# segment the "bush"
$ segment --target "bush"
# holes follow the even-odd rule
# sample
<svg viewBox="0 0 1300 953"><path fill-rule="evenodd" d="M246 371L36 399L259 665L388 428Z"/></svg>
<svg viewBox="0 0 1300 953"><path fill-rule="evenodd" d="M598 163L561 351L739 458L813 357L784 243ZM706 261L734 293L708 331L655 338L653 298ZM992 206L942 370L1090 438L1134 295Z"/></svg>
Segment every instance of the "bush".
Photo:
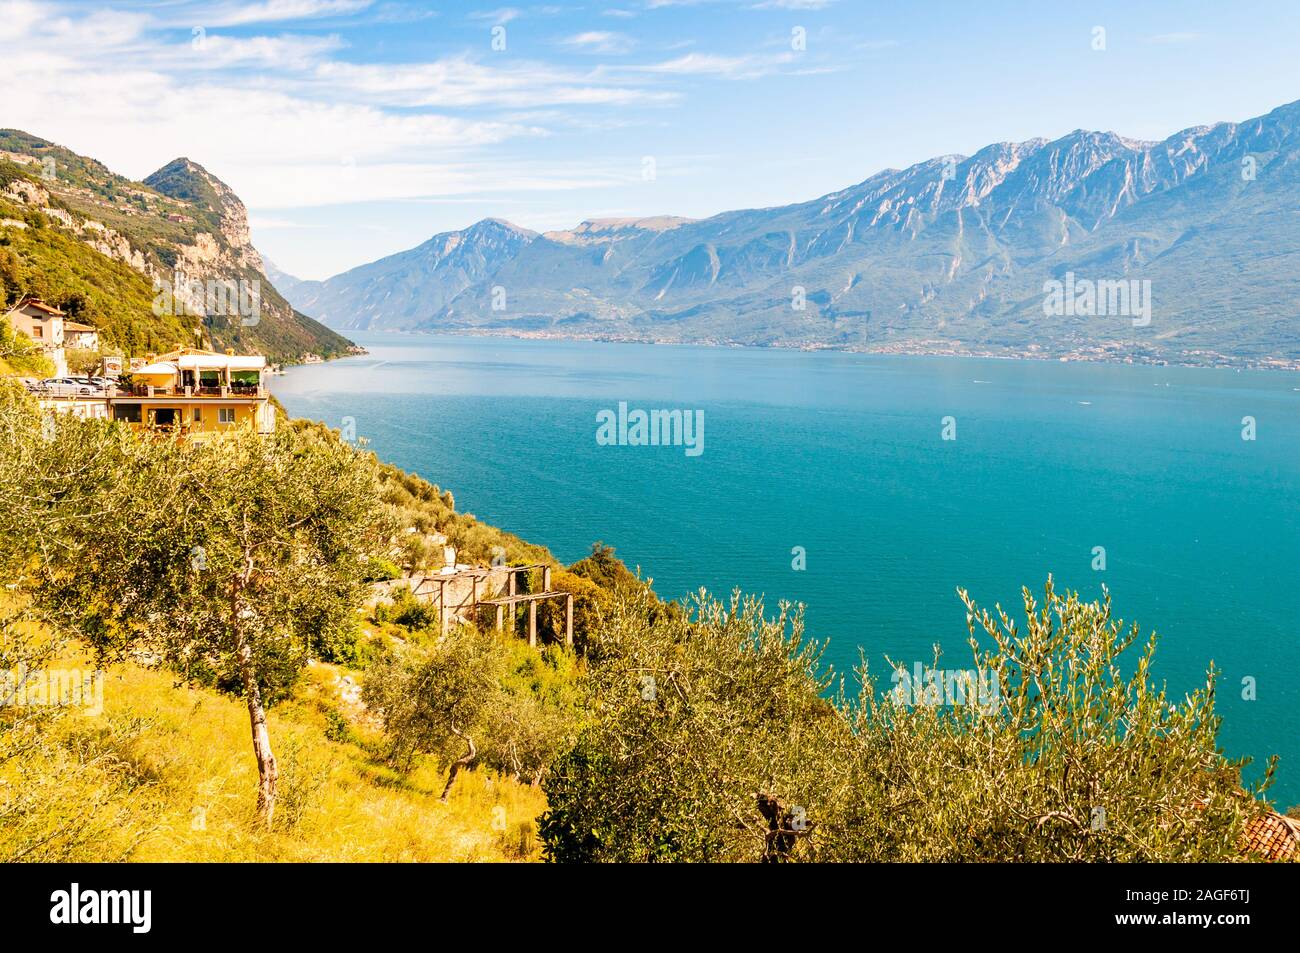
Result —
<svg viewBox="0 0 1300 953"><path fill-rule="evenodd" d="M764 618L760 601L733 596L726 606L700 592L688 612L664 613L647 588L622 587L613 602L601 636L602 657L589 666L593 700L588 707L590 722L573 747L557 761L543 783L550 807L539 828L548 858L567 861L755 861L766 855L766 826L756 806L756 793L778 795L791 807L802 806L819 817L838 794L853 742L850 726L823 695L830 682L820 674L820 647L803 639L801 614L784 607L773 620Z"/></svg>
<svg viewBox="0 0 1300 953"><path fill-rule="evenodd" d="M87 349L65 349L65 359L71 374L80 376L82 375L97 374L101 364L101 358L99 352Z"/></svg>
<svg viewBox="0 0 1300 953"><path fill-rule="evenodd" d="M1242 789L1242 760L1226 760L1217 748L1212 669L1204 688L1176 702L1149 681L1156 641L1111 618L1109 597L1092 604L1056 591L1049 579L1041 607L1026 590L1024 631L1003 612L980 611L963 591L974 673L986 673L991 690L957 702L895 690L880 695L864 667L860 697L853 704L829 690L817 647L803 641L800 614L786 609L767 619L759 603L734 596L727 606L700 594L684 617L659 613L647 595L623 590L608 617L601 660L591 663L591 721L543 782L550 808L539 825L545 852L552 860L1107 861L1217 861L1238 858L1244 827L1267 807L1258 797L1272 776L1253 789Z"/></svg>
<svg viewBox="0 0 1300 953"><path fill-rule="evenodd" d="M371 555L364 563L363 580L368 583L393 580L402 577L402 569L386 558Z"/></svg>
<svg viewBox="0 0 1300 953"><path fill-rule="evenodd" d="M397 649L369 668L363 686L363 701L383 720L391 761L409 771L419 755L431 755L451 768L442 796L445 801L460 768L479 764L537 784L557 752L571 741L579 703L578 676L574 656L554 646L540 653L526 645L460 625L430 649L407 647Z"/></svg>
<svg viewBox="0 0 1300 953"><path fill-rule="evenodd" d="M414 631L431 630L437 627L439 622L437 610L430 604L419 600L412 592L409 586L400 586L394 590L388 603L380 603L375 607L374 617L378 623L391 623Z"/></svg>

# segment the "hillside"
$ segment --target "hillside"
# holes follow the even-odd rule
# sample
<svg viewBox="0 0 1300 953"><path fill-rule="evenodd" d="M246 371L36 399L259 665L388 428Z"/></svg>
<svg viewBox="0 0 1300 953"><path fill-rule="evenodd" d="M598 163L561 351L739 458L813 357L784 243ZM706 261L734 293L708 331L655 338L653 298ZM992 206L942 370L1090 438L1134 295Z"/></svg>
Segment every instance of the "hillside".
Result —
<svg viewBox="0 0 1300 953"><path fill-rule="evenodd" d="M912 351L1095 357L1199 363L1300 363L1300 233L1295 210L1300 203L1300 103L1291 103L1253 120L1190 128L1159 142L1140 142L1111 133L1078 130L1058 139L993 144L970 156L941 156L902 170L884 170L851 187L799 205L727 212L699 221L662 218L585 223L572 231L548 233L483 263L486 273L419 324L427 329L477 329L541 335ZM365 301L367 326L405 326L439 297L430 294L417 310L397 290L415 282L408 270L398 278L366 265ZM1073 277L1090 282L1139 282L1129 308L1115 301L1091 316L1068 309L1045 312L1047 281L1071 282ZM412 261L426 270L423 280L437 284L442 263ZM494 307L493 287L507 289L506 305Z"/></svg>
<svg viewBox="0 0 1300 953"><path fill-rule="evenodd" d="M538 785L485 764L466 769L444 802L445 767L435 758L395 763L382 722L368 711L361 694L370 668L390 651L433 645L437 616L399 595L394 606L370 599L352 615L344 640L319 647L300 672L283 685L267 715L280 766L281 808L273 830L259 829L247 791L258 770L248 753L249 714L244 704L202 669L179 672L142 656L116 660L94 656L84 642L56 640L57 656L40 656L56 629L26 622L22 596L0 595L0 675L39 657L54 672L84 672L106 664L98 704L50 711L37 706L30 719L0 717L0 850L0 858L37 860L474 862L540 859L536 820L546 804ZM565 571L546 550L456 511L450 493L366 455L379 481L376 500L400 532L387 556L406 567L442 559L442 543L453 543L463 558L483 562L500 552L513 561L551 563L556 583L590 596L596 586ZM573 655L515 640L502 644L510 687L521 693L573 694L577 684ZM284 429L337 444L338 435L314 423L282 421ZM0 498L11 501L6 484L0 472ZM380 574L401 571L379 559ZM35 730L40 744L25 743Z"/></svg>
<svg viewBox="0 0 1300 953"><path fill-rule="evenodd" d="M174 674L127 663L112 667L105 673L104 711L96 715L74 714L58 723L55 742L77 766L55 779L53 791L82 809L89 807L93 790L104 804L96 823L104 826L89 843L46 843L38 856L64 860L168 862L474 862L540 860L534 820L546 806L541 791L484 769L465 773L446 804L438 801L442 772L432 763L405 774L391 769L379 754L383 735L349 703L358 674L324 662L311 667L292 695L268 715L278 743L287 811L275 831L261 831L252 823L246 790L257 772L247 753L248 716L240 701L207 688L178 684ZM0 853L8 856L25 831L0 832ZM89 660L72 654L63 663L84 668ZM60 815L52 798L48 821L55 827Z"/></svg>
<svg viewBox="0 0 1300 953"><path fill-rule="evenodd" d="M249 238L246 208L226 185L189 159L176 159L141 183L116 175L100 163L18 130L0 130L0 278L7 303L24 294L35 294L61 306L75 318L101 328L104 346L136 354L192 343L198 335L215 346L265 354L274 360L293 361L314 353L328 358L347 352L347 340L294 309L275 288ZM245 301L258 300L254 311L226 305L206 292L213 282L230 289L233 300L243 288ZM197 294L175 281L179 273L202 289ZM160 301L159 288L176 291L174 299Z"/></svg>

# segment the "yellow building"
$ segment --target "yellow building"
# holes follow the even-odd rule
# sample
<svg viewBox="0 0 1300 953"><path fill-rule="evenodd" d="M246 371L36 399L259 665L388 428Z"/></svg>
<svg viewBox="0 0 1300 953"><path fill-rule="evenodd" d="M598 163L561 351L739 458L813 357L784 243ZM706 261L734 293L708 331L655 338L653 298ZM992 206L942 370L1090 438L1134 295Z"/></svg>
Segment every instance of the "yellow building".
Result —
<svg viewBox="0 0 1300 953"><path fill-rule="evenodd" d="M182 347L174 352L150 358L144 366L132 371L127 379L110 389L107 399L114 419L141 427L174 428L184 434L199 436L226 431L251 422L257 433L272 433L275 427L275 412L265 385L266 358L258 355L239 355Z"/></svg>

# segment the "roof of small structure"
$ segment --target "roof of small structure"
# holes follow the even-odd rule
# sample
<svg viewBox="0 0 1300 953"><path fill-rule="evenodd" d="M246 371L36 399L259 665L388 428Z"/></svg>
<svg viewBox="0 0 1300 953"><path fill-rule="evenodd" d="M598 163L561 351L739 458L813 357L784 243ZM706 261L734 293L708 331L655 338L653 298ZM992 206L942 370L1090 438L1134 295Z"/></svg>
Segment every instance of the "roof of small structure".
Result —
<svg viewBox="0 0 1300 953"><path fill-rule="evenodd" d="M193 354L195 355L184 355L176 359L177 365L183 369L211 369L228 368L232 370L257 370L265 367L266 360L263 356L251 355Z"/></svg>
<svg viewBox="0 0 1300 953"><path fill-rule="evenodd" d="M53 316L63 316L65 313L56 307L47 304L42 300L38 298L25 298L17 303L12 310L16 311L28 307L43 311Z"/></svg>
<svg viewBox="0 0 1300 953"><path fill-rule="evenodd" d="M1300 845L1300 821L1275 813L1270 813L1254 819L1247 825L1243 845L1245 850L1272 860L1288 860L1295 856Z"/></svg>
<svg viewBox="0 0 1300 953"><path fill-rule="evenodd" d="M266 357L259 355L236 355L195 348L182 348L159 356L158 360L171 362L181 369L190 370L210 369L249 370L262 370L266 365Z"/></svg>

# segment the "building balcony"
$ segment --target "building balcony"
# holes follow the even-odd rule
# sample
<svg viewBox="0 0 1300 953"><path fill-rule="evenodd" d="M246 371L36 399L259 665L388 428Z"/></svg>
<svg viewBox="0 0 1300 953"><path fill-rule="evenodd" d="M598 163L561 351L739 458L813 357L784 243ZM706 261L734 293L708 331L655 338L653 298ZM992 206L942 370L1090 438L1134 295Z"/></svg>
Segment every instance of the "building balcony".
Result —
<svg viewBox="0 0 1300 953"><path fill-rule="evenodd" d="M246 384L234 383L230 385L211 386L207 385L193 386L156 386L136 383L128 385L117 384L110 392L110 396L121 398L155 398L160 397L183 398L248 399L262 399L268 396L268 388L259 384Z"/></svg>

